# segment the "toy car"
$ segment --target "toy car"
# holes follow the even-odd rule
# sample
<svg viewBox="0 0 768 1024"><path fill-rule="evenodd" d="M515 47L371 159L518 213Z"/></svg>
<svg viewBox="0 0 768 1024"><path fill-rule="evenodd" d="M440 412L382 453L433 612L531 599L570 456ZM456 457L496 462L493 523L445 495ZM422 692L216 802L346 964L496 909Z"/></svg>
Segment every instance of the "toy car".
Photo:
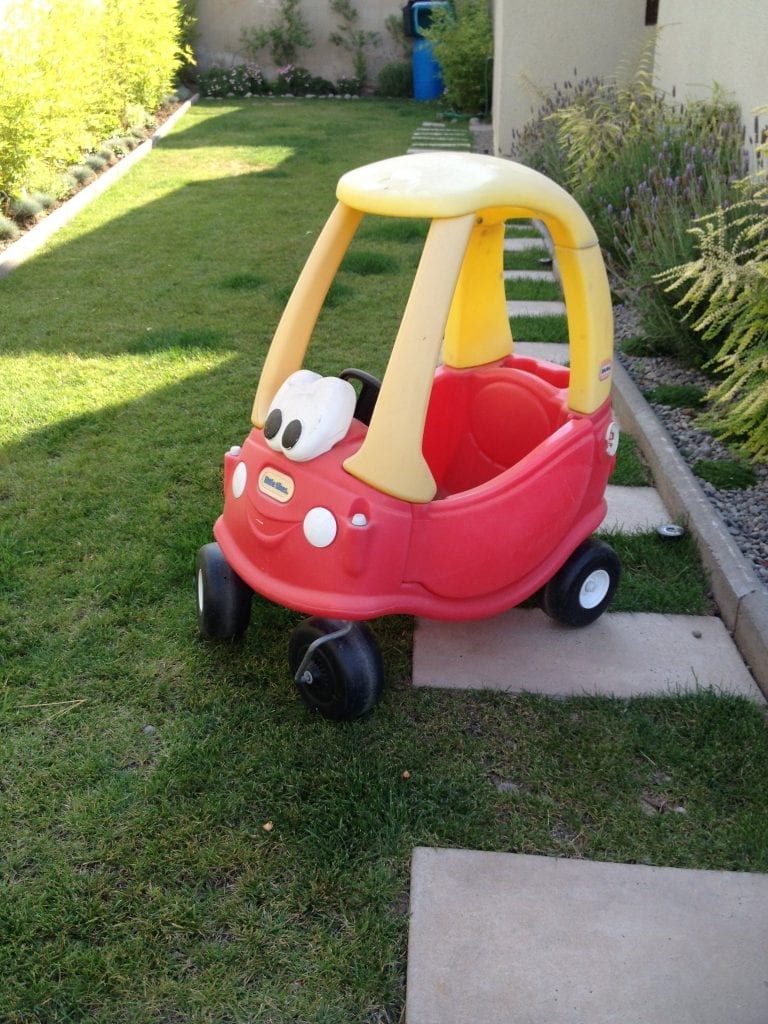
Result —
<svg viewBox="0 0 768 1024"><path fill-rule="evenodd" d="M198 626L207 637L232 638L247 629L252 593L311 616L295 628L289 643L289 663L297 685L308 705L329 719L357 718L379 698L383 677L380 653L365 620L398 612L451 621L491 616L538 594L546 613L566 625L585 626L605 611L619 581L619 560L608 544L590 537L606 515L605 490L619 440L610 402L613 350L612 308L606 274L596 235L580 206L562 188L532 169L495 157L442 152L407 155L363 166L340 177L336 206L315 244L281 318L262 369L248 437L224 456L224 510L214 526L215 543L204 545L197 558ZM356 368L327 379L304 367L306 350L327 291L363 215L429 218L431 224L383 381ZM551 234L568 316L570 368L514 353L502 272L506 220L537 218Z"/></svg>

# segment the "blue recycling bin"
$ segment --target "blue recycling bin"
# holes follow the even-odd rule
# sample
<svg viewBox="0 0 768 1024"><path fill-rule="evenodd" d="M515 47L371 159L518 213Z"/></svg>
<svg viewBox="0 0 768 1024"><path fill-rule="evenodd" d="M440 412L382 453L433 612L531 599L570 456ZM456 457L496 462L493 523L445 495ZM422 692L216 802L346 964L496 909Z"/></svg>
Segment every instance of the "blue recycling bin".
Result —
<svg viewBox="0 0 768 1024"><path fill-rule="evenodd" d="M439 98L444 90L440 65L434 56L432 44L422 34L431 24L433 10L438 7L449 8L448 0L416 0L410 7L413 31L415 37L413 47L413 78L414 98L418 101L430 101Z"/></svg>

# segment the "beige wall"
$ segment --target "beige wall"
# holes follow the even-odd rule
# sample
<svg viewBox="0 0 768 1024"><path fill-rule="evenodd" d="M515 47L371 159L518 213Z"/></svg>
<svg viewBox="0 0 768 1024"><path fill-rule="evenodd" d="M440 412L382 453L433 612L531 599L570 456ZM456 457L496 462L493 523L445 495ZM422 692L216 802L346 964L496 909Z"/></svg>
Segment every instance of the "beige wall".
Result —
<svg viewBox="0 0 768 1024"><path fill-rule="evenodd" d="M242 28L248 26L268 27L276 21L279 10L279 0L197 0L198 24L197 60L201 70L214 65L230 66L246 59L240 36ZM352 56L328 41L329 34L336 29L337 19L331 12L328 0L303 0L301 10L312 32L315 45L299 54L298 63L314 73L333 80L354 74ZM380 45L367 50L369 76L373 82L379 69L389 61L402 59L400 52L385 24L387 17L393 14L400 17L404 0L357 0L355 6L360 13L359 27L364 31L374 31L380 34ZM274 64L267 48L259 54L259 64L269 76L275 71Z"/></svg>
<svg viewBox="0 0 768 1024"><path fill-rule="evenodd" d="M648 31L645 27L645 0L521 0L494 0L495 48L493 114L495 153L508 156L511 152L513 130L522 128L541 104L535 89L548 95L556 83L598 75L608 78L640 51Z"/></svg>
<svg viewBox="0 0 768 1024"><path fill-rule="evenodd" d="M754 108L768 104L768 5L764 0L661 0L659 10L660 32L656 49L656 82L670 97L674 89L677 100L704 98L711 95L713 83L718 83L740 103L746 129L747 145L754 158L755 128ZM759 119L758 136L768 123L768 116L762 114Z"/></svg>

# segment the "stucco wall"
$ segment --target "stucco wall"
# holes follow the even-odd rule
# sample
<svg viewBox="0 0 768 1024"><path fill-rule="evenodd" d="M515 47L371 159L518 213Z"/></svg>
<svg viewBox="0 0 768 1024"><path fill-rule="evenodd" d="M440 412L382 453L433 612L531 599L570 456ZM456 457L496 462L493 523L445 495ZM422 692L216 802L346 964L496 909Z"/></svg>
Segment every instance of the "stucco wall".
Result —
<svg viewBox="0 0 768 1024"><path fill-rule="evenodd" d="M711 95L713 83L717 83L735 98L741 105L748 147L753 154L754 145L768 122L767 114L760 115L756 139L754 108L768 105L768 6L764 0L660 0L659 19L660 30L656 50L656 82L670 96L674 88L677 100L704 98Z"/></svg>
<svg viewBox="0 0 768 1024"><path fill-rule="evenodd" d="M240 36L243 27L269 27L279 18L279 0L197 0L198 27L197 58L201 70L214 65L227 66L242 62L246 56ZM337 20L331 11L328 0L303 0L301 10L313 36L314 46L300 52L297 62L314 73L333 80L354 74L352 55L328 42L329 34L336 29ZM371 81L386 62L403 59L400 50L385 25L387 17L394 14L400 19L403 0L358 0L355 4L360 16L358 27L364 31L377 32L381 38L378 46L366 50ZM259 54L258 62L268 75L274 74L275 67L267 48Z"/></svg>
<svg viewBox="0 0 768 1024"><path fill-rule="evenodd" d="M512 148L512 133L530 120L540 104L536 89L547 95L556 83L598 75L609 78L638 54L646 37L644 0L537 0L534 4L523 0L494 0L494 30L495 42L493 116L495 153L508 156Z"/></svg>

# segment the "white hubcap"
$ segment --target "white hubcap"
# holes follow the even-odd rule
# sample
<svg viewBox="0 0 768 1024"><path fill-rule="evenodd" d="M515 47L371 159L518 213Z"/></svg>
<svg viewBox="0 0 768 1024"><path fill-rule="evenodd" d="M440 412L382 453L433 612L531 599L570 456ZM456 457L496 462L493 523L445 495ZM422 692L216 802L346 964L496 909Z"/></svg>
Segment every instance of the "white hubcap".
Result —
<svg viewBox="0 0 768 1024"><path fill-rule="evenodd" d="M204 592L203 575L202 570L199 570L197 576L197 595L199 611L202 612L204 608Z"/></svg>
<svg viewBox="0 0 768 1024"><path fill-rule="evenodd" d="M582 608L592 609L598 606L605 598L610 588L610 575L605 569L598 569L588 575L579 592L579 602Z"/></svg>

